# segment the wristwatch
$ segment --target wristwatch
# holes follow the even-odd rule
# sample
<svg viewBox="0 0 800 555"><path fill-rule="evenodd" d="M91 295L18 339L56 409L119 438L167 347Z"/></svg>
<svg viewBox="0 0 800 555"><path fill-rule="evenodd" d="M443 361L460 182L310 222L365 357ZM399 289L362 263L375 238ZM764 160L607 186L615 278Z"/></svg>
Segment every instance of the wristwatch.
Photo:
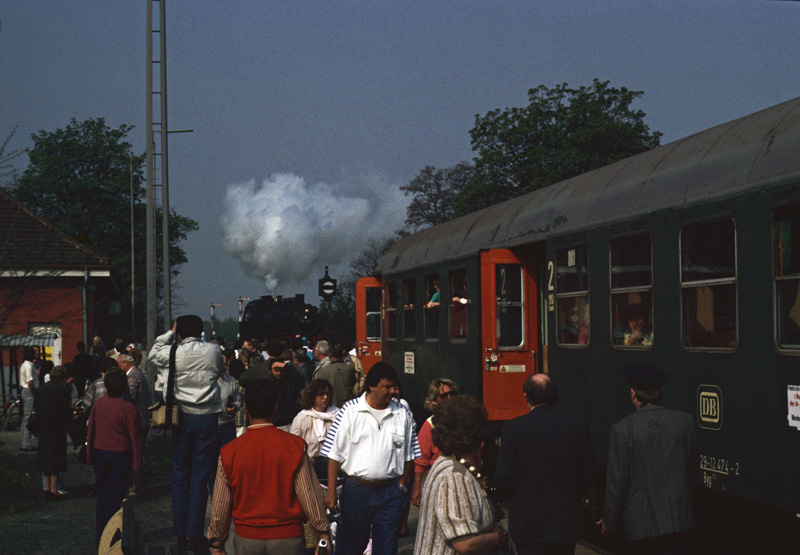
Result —
<svg viewBox="0 0 800 555"><path fill-rule="evenodd" d="M398 484L400 488L403 492L407 494L408 492L408 488L406 485L402 484Z"/></svg>

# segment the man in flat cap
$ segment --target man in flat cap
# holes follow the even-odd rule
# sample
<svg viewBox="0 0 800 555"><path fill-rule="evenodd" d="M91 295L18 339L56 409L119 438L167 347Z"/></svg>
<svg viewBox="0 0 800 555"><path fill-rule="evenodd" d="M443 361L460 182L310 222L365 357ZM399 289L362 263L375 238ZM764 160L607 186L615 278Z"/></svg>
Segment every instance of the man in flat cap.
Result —
<svg viewBox="0 0 800 555"><path fill-rule="evenodd" d="M660 406L663 384L666 380L666 373L657 366L638 362L625 368L625 376L630 384L630 397L637 411L613 426L610 435L607 468L605 504L601 523L603 533L612 533L621 527L633 553L661 554L686 553L689 533L693 526L690 488L695 446L694 418L689 414Z"/></svg>

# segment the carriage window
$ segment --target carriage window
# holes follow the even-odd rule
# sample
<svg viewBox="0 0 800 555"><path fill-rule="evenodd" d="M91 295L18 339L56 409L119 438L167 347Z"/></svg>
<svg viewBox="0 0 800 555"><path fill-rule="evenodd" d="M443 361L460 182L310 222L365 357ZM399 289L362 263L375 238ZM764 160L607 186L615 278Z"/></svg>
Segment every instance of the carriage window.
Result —
<svg viewBox="0 0 800 555"><path fill-rule="evenodd" d="M502 348L518 348L522 346L524 334L523 328L524 324L523 319L524 286L522 266L518 264L496 264L495 270L496 327L497 347Z"/></svg>
<svg viewBox="0 0 800 555"><path fill-rule="evenodd" d="M366 332L368 341L381 341L381 287L368 287L366 290Z"/></svg>
<svg viewBox="0 0 800 555"><path fill-rule="evenodd" d="M557 307L556 318L558 343L564 345L588 344L590 339L589 320L589 296L588 251L586 245L557 251L556 256L556 303Z"/></svg>
<svg viewBox="0 0 800 555"><path fill-rule="evenodd" d="M737 318L736 247L735 226L732 219L727 219L688 226L681 230L682 335L684 346L688 348L717 349L735 349L737 341Z"/></svg>
<svg viewBox="0 0 800 555"><path fill-rule="evenodd" d="M462 269L449 272L449 280L450 292L448 298L449 324L450 326L450 338L458 340L466 340L467 336L467 328L468 300L466 276L466 271Z"/></svg>
<svg viewBox="0 0 800 555"><path fill-rule="evenodd" d="M610 252L611 304L612 345L624 347L649 347L653 345L654 337L652 311L652 256L650 234L644 233L611 241Z"/></svg>
<svg viewBox="0 0 800 555"><path fill-rule="evenodd" d="M779 209L775 211L773 232L774 252L774 269L776 312L776 338L779 349L800 350L800 204Z"/></svg>
<svg viewBox="0 0 800 555"><path fill-rule="evenodd" d="M397 335L396 325L397 323L397 286L395 282L390 282L386 284L385 295L385 319L386 319L384 328L387 334L387 339L395 339Z"/></svg>
<svg viewBox="0 0 800 555"><path fill-rule="evenodd" d="M439 277L435 275L429 275L425 277L425 299L427 299L424 310L424 329L425 339L439 339L440 298Z"/></svg>
<svg viewBox="0 0 800 555"><path fill-rule="evenodd" d="M416 307L417 303L416 296L416 281L412 278L403 281L403 324L404 338L409 339L416 339Z"/></svg>

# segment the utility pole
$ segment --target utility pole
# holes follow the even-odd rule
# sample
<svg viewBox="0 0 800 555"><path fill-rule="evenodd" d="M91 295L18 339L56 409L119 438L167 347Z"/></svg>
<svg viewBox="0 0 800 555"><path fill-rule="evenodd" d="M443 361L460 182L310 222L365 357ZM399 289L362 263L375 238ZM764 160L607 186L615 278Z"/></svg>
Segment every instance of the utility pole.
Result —
<svg viewBox="0 0 800 555"><path fill-rule="evenodd" d="M166 0L147 0L147 62L146 83L147 91L146 114L147 121L146 134L146 177L147 181L146 198L147 205L146 222L147 319L147 345L152 345L156 335L157 305L157 263L155 239L155 220L156 156L160 156L161 166L162 253L162 272L163 330L169 330L172 325L171 302L171 274L169 250L169 223L168 134L172 132L191 132L192 129L168 130L167 121L167 75L166 52ZM159 23L156 29L153 25L153 3L159 3ZM154 60L153 43L153 34L159 35L159 58ZM154 100L159 104L160 121L154 121ZM154 86L154 64L159 65L157 86ZM156 152L156 134L160 135L161 152Z"/></svg>
<svg viewBox="0 0 800 555"><path fill-rule="evenodd" d="M211 335L213 339L215 337L214 326L214 318L215 308L223 305L220 303L212 303L214 302L210 303L210 311L211 331Z"/></svg>

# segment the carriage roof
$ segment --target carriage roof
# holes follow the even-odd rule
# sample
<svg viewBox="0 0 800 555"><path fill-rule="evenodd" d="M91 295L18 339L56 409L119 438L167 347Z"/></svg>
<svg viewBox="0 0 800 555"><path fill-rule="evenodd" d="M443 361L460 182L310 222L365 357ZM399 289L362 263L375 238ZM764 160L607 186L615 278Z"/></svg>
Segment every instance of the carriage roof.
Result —
<svg viewBox="0 0 800 555"><path fill-rule="evenodd" d="M453 260L490 248L509 248L555 236L632 219L660 210L686 207L769 187L800 182L800 97L617 162L405 237L394 244L380 260L376 269L377 274L401 272L419 267L430 262Z"/></svg>

